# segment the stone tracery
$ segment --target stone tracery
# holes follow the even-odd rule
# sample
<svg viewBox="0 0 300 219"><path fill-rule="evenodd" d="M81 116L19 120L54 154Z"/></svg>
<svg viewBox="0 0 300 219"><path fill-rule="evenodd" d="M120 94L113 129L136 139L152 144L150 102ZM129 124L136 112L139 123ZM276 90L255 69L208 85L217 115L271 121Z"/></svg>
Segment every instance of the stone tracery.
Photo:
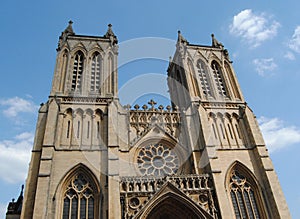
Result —
<svg viewBox="0 0 300 219"><path fill-rule="evenodd" d="M145 147L141 148L138 153L137 161L139 170L142 175L156 175L156 176L160 175L162 176L167 175L171 175L176 173L178 169L179 163L178 157L176 153L168 147L165 145L161 143L157 144L150 144Z"/></svg>
<svg viewBox="0 0 300 219"><path fill-rule="evenodd" d="M94 218L94 192L92 187L87 178L87 177L80 173L79 173L72 178L68 186L67 187L65 194L63 206L63 214L62 218L64 219L73 218L78 218L79 214L81 218Z"/></svg>

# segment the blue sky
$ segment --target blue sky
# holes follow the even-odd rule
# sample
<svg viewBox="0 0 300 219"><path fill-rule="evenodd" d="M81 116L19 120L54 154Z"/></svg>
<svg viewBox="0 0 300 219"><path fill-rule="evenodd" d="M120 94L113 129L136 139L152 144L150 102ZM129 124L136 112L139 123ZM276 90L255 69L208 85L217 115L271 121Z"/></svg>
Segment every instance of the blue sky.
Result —
<svg viewBox="0 0 300 219"><path fill-rule="evenodd" d="M50 90L55 63L58 38L71 18L74 22L73 27L76 34L91 35L103 35L107 29L107 24L112 23L120 44L120 60L122 56L122 48L137 38L154 37L174 42L177 38L177 30L181 30L184 37L191 43L210 45L211 41L210 34L214 33L216 37L228 49L246 101L257 116L293 218L299 218L300 193L297 189L300 178L298 173L300 148L299 90L300 72L300 2L295 0L277 1L263 1L259 0L245 1L193 1L189 0L183 1L109 1L79 0L23 1L2 1L0 10L1 44L0 62L2 79L0 85L0 218L4 217L5 209L11 198L17 198L21 185L25 180L34 135L37 112L40 103L47 101ZM119 67L119 85L121 89L131 81L146 73L165 75L168 57L164 57L160 60L138 60Z"/></svg>

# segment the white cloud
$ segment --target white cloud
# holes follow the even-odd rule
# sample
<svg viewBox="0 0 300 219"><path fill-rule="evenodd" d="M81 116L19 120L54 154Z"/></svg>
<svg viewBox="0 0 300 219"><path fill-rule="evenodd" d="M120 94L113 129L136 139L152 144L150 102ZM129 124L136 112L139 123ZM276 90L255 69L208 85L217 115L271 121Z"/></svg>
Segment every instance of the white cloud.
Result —
<svg viewBox="0 0 300 219"><path fill-rule="evenodd" d="M285 126L284 122L281 120L277 118L272 118L260 117L258 120L260 127L260 128L262 132L267 146L270 152L278 151L278 150L291 146L295 144L300 143L300 129L294 126Z"/></svg>
<svg viewBox="0 0 300 219"><path fill-rule="evenodd" d="M292 52L288 51L284 56L286 58L293 61L294 59L295 61L295 56Z"/></svg>
<svg viewBox="0 0 300 219"><path fill-rule="evenodd" d="M294 29L294 33L291 40L290 40L288 44L289 48L295 52L300 53L300 26L297 26L295 30Z"/></svg>
<svg viewBox="0 0 300 219"><path fill-rule="evenodd" d="M275 63L273 58L270 58L266 59L254 59L253 62L254 66L255 64L255 69L258 73L259 75L263 76L267 76L266 73L270 74L268 75L272 74L272 71L276 69L278 67L276 63Z"/></svg>
<svg viewBox="0 0 300 219"><path fill-rule="evenodd" d="M277 35L277 31L280 26L280 24L269 16L263 13L261 14L254 14L251 9L246 9L235 15L232 22L230 26L230 33L236 36L241 37L246 41L253 47L259 46L262 42L272 38Z"/></svg>
<svg viewBox="0 0 300 219"><path fill-rule="evenodd" d="M6 140L0 141L0 179L6 182L11 183L15 183L19 182L24 183L27 173L29 163L31 154L31 148L32 150L34 135L31 133L25 132L18 135L12 140Z"/></svg>
<svg viewBox="0 0 300 219"><path fill-rule="evenodd" d="M0 203L0 218L5 218L6 216L6 212L8 203L4 204L5 203Z"/></svg>
<svg viewBox="0 0 300 219"><path fill-rule="evenodd" d="M16 97L12 97L14 98L6 99L0 99L0 105L1 105L5 107L8 107L1 112L7 117L13 119L17 117L19 113L34 113L37 111L38 107L38 106L33 103L32 101L23 99L24 98Z"/></svg>

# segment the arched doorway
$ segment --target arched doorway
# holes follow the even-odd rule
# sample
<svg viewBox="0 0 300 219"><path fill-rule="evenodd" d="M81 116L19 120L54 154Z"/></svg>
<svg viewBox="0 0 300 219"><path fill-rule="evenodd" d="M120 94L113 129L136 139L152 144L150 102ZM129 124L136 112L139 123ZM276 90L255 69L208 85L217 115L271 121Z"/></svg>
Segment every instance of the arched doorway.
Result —
<svg viewBox="0 0 300 219"><path fill-rule="evenodd" d="M185 219L211 219L215 218L208 212L184 193L177 188L170 182L166 182L161 188L137 213L133 218L136 219L172 219L176 218Z"/></svg>
<svg viewBox="0 0 300 219"><path fill-rule="evenodd" d="M172 219L176 218L189 219L194 219L205 218L202 214L192 207L188 205L189 204L183 202L183 203L176 199L171 197L168 197L153 208L152 210L146 218L147 219Z"/></svg>

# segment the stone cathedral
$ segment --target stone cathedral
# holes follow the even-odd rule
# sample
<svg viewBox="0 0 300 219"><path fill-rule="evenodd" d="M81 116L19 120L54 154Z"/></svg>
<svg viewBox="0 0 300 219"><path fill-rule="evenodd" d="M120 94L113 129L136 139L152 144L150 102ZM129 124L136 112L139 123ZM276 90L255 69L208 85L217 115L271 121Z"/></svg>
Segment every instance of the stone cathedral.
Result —
<svg viewBox="0 0 300 219"><path fill-rule="evenodd" d="M68 27L64 30L59 38L56 63L51 91L47 102L40 107L37 123L35 139L24 194L22 209L16 212L17 202L10 202L6 218L39 219L118 219L169 219L173 218L188 219L231 219L235 218L252 219L289 219L290 215L287 204L254 114L246 103L237 80L228 52L221 43L212 35L212 45L197 45L189 43L179 31L175 54L170 60L167 70L167 80L171 101L169 106L162 106L153 99L141 106L121 106L118 97L118 41L110 24L104 36L88 36L75 34L70 20Z"/></svg>

